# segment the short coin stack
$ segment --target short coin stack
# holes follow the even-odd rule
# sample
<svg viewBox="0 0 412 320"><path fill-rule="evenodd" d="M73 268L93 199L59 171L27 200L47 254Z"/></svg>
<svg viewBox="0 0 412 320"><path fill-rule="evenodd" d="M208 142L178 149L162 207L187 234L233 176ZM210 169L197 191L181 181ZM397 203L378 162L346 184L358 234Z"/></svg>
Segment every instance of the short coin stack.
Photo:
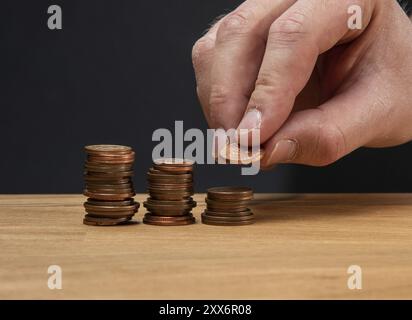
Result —
<svg viewBox="0 0 412 320"><path fill-rule="evenodd" d="M191 196L194 194L193 181L193 162L188 160L176 159L161 159L154 161L154 166L147 171L148 189L150 197L144 202L144 206L149 211L145 215L143 221L144 223L153 225L172 226L186 225L195 223L195 219L190 211L197 205Z"/></svg>
<svg viewBox="0 0 412 320"><path fill-rule="evenodd" d="M135 154L131 148L127 146L111 145L91 145L85 147L87 157L84 174L85 184L84 195L90 198L83 204L87 213L84 218L83 223L88 225L105 226L124 224L130 221L139 208L139 204L132 199L135 194L132 181L134 158Z"/></svg>
<svg viewBox="0 0 412 320"><path fill-rule="evenodd" d="M233 226L248 225L254 223L254 216L251 210L247 207L249 202L253 197L253 193L252 189L245 187L217 187L208 189L206 201L206 208L202 215L202 221L204 224L224 226Z"/></svg>

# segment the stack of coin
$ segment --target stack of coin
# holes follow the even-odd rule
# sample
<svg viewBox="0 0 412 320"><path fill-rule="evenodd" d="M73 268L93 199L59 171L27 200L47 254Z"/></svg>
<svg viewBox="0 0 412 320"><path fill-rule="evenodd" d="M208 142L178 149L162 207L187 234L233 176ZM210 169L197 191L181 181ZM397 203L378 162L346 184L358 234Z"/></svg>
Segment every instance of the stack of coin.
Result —
<svg viewBox="0 0 412 320"><path fill-rule="evenodd" d="M248 203L253 197L253 193L252 189L245 187L217 187L208 189L206 201L206 208L202 215L202 221L204 224L224 226L233 226L248 225L254 223L254 216L252 212L248 207Z"/></svg>
<svg viewBox="0 0 412 320"><path fill-rule="evenodd" d="M83 223L88 225L107 226L124 224L130 221L139 208L139 204L132 199L135 194L132 179L134 158L135 154L131 148L127 146L113 145L91 145L85 147L87 157L84 174L85 184L84 195L88 197L84 205L86 212Z"/></svg>
<svg viewBox="0 0 412 320"><path fill-rule="evenodd" d="M144 202L144 206L149 211L144 215L143 223L154 225L169 226L186 225L195 223L195 219L190 211L197 205L191 196L194 194L193 181L193 162L188 160L178 159L161 159L154 161L154 166L147 171L148 189L150 197Z"/></svg>

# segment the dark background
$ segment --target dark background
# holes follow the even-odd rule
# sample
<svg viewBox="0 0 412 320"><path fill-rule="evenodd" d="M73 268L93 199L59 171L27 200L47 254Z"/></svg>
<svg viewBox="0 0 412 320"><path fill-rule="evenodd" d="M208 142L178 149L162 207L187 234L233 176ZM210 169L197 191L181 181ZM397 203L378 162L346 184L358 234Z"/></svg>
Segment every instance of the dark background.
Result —
<svg viewBox="0 0 412 320"><path fill-rule="evenodd" d="M135 185L138 191L145 191L145 173L151 164L152 149L157 143L150 138L156 128L174 128L174 120L184 120L185 129L198 128L205 130L207 126L196 97L194 76L191 63L191 46L215 17L236 7L241 1L219 0L180 0L170 1L108 0L32 1L1 0L0 7L0 99L1 104L0 129L0 193L81 193L82 187L83 145L99 143L114 143L134 146L136 153ZM312 168L301 166L280 166L275 171L261 173L257 176L241 176L239 166L198 165L196 171L197 192L210 186L243 184L254 187L255 191L310 192L411 192L412 172L410 168L412 149L411 144L384 150L358 150L335 164L324 168ZM61 5L63 13L63 30L48 30L47 25L47 8L53 4Z"/></svg>

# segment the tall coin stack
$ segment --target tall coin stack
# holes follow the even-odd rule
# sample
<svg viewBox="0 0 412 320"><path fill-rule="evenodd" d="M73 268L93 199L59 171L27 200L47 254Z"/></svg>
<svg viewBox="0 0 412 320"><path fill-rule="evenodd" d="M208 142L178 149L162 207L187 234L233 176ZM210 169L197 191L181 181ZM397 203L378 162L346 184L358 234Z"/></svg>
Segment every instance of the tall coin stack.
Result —
<svg viewBox="0 0 412 320"><path fill-rule="evenodd" d="M135 194L132 180L134 159L135 154L131 148L127 146L113 145L91 145L85 147L87 157L84 174L85 184L84 195L88 197L87 201L83 204L87 213L84 218L83 223L87 225L106 226L124 224L130 221L139 208L139 203L135 202L133 198Z"/></svg>
<svg viewBox="0 0 412 320"><path fill-rule="evenodd" d="M252 212L248 207L248 203L253 197L253 190L246 187L216 187L208 189L206 201L206 208L202 215L202 221L204 224L224 226L233 226L248 225L254 223L254 216Z"/></svg>
<svg viewBox="0 0 412 320"><path fill-rule="evenodd" d="M191 196L194 194L193 181L193 162L188 160L176 159L161 159L155 161L153 167L147 172L148 190L150 197L144 202L144 206L148 211L144 217L143 222L147 224L165 226L173 226L186 225L195 223L195 219L190 211L197 205Z"/></svg>

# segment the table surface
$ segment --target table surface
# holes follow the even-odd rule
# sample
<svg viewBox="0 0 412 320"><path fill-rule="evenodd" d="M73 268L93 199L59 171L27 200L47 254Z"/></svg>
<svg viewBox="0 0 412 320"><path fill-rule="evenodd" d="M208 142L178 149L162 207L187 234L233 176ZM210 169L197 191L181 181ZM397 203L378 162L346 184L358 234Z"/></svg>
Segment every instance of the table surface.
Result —
<svg viewBox="0 0 412 320"><path fill-rule="evenodd" d="M82 299L86 298L117 299L242 299L313 298L327 299L412 298L412 194L319 194L303 195L281 194L258 194L251 206L256 216L256 223L250 226L232 227L207 226L200 223L199 216L204 207L204 194L195 196L199 206L193 211L198 220L195 225L176 227L151 226L140 223L128 226L106 227L87 226L82 224L84 197L79 195L0 195L0 299L7 299ZM47 270L50 265L58 265L62 268L63 289L51 291L47 285L49 275ZM350 276L347 272L350 265L359 265L362 271L362 290L349 290L347 283ZM135 219L141 221L144 210L141 208ZM142 203L145 195L139 195L135 198Z"/></svg>

